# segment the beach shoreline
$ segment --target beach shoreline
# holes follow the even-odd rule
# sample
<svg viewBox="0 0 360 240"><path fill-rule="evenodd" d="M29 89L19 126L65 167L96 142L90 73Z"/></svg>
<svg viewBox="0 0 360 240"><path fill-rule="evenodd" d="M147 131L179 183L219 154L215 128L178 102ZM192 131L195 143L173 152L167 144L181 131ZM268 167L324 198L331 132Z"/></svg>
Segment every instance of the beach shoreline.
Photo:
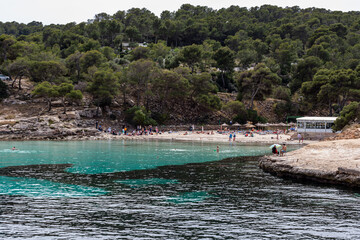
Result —
<svg viewBox="0 0 360 240"><path fill-rule="evenodd" d="M154 133L146 135L115 135L108 133L97 131L94 132L94 129L79 129L72 132L74 133L65 136L48 133L43 135L19 134L4 134L0 135L0 141L48 141L46 140L55 141L75 141L98 140L152 140L169 141L192 142L220 143L235 143L239 145L263 145L282 144L297 145L299 144L298 140L292 140L291 137L292 133L285 134L283 133L278 135L273 133L261 134L254 132L253 137L247 135L243 132L235 131L236 134L236 139L233 138L229 141L230 132L224 133L219 133L215 131L197 132L182 131L170 132ZM300 144L305 145L317 142L312 140L305 140ZM235 132L231 131L232 136Z"/></svg>

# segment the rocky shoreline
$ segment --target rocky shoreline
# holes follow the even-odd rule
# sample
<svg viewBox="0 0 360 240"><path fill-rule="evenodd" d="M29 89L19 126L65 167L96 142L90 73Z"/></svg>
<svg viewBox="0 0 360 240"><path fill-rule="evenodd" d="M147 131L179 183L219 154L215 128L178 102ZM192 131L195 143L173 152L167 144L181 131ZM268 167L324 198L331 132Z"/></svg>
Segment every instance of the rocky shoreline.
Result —
<svg viewBox="0 0 360 240"><path fill-rule="evenodd" d="M276 156L264 156L259 159L259 166L265 171L279 177L323 183L341 185L360 188L360 139L347 140L327 141L311 144L303 148L286 154L287 155L282 157Z"/></svg>
<svg viewBox="0 0 360 240"><path fill-rule="evenodd" d="M95 120L87 120L81 119L78 110L64 114L58 115L49 115L30 117L22 117L11 119L4 119L0 120L0 140L67 140L88 138L95 137L100 133L93 127L89 127L95 124Z"/></svg>

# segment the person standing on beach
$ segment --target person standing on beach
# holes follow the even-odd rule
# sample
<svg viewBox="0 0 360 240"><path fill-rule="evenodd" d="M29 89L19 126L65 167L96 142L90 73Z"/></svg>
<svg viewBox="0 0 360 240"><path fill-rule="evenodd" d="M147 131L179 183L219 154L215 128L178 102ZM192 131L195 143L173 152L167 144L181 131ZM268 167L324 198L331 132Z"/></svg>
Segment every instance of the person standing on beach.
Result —
<svg viewBox="0 0 360 240"><path fill-rule="evenodd" d="M299 133L298 132L298 135L299 145L302 138L302 135Z"/></svg>
<svg viewBox="0 0 360 240"><path fill-rule="evenodd" d="M219 153L219 146L217 146L216 152Z"/></svg>
<svg viewBox="0 0 360 240"><path fill-rule="evenodd" d="M232 133L230 133L229 137L229 141L233 140L232 139Z"/></svg>
<svg viewBox="0 0 360 240"><path fill-rule="evenodd" d="M96 129L98 129L98 121L96 121Z"/></svg>
<svg viewBox="0 0 360 240"><path fill-rule="evenodd" d="M233 137L233 141L237 140L236 139L236 133L234 131Z"/></svg>

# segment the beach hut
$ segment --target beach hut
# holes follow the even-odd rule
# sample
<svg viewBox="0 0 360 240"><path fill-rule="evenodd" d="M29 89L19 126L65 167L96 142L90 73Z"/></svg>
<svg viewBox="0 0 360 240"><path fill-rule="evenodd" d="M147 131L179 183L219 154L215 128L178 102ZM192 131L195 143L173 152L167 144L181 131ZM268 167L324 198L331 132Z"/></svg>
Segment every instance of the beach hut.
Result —
<svg viewBox="0 0 360 240"><path fill-rule="evenodd" d="M297 118L297 132L302 133L331 133L333 132L332 127L337 117L300 117L302 118Z"/></svg>

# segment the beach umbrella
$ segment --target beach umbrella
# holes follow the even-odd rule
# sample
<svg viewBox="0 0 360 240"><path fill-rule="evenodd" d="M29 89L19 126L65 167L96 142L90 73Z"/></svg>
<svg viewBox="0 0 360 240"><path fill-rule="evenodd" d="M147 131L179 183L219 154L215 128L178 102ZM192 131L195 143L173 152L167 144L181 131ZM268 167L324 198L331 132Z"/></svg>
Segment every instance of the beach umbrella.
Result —
<svg viewBox="0 0 360 240"><path fill-rule="evenodd" d="M237 122L232 125L233 126L242 126Z"/></svg>
<svg viewBox="0 0 360 240"><path fill-rule="evenodd" d="M247 128L253 128L257 126L250 124L248 123L243 126Z"/></svg>
<svg viewBox="0 0 360 240"><path fill-rule="evenodd" d="M220 126L228 126L228 124L224 123Z"/></svg>
<svg viewBox="0 0 360 240"><path fill-rule="evenodd" d="M276 148L280 148L282 146L279 144L274 144L269 147L271 150L275 145Z"/></svg>

